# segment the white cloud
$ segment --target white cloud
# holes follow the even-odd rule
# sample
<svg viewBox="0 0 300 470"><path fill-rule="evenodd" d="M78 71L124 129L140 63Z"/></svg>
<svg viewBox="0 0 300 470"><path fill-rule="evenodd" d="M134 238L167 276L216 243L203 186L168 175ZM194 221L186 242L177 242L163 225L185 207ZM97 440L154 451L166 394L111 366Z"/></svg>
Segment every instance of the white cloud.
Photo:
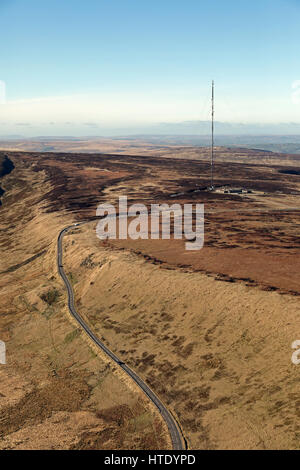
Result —
<svg viewBox="0 0 300 470"><path fill-rule="evenodd" d="M103 123L120 125L126 123L154 122L153 121L195 118L199 117L197 114L198 106L193 100L181 100L163 96L150 94L148 95L96 94L94 95L82 95L45 97L25 100L8 101L5 106L5 118L10 121L18 119L23 121L39 122L46 121L65 122L69 120L80 122L91 122L95 124ZM2 108L1 113L3 117L4 110Z"/></svg>
<svg viewBox="0 0 300 470"><path fill-rule="evenodd" d="M5 104L6 100L6 85L4 81L2 80L0 80L0 104Z"/></svg>
<svg viewBox="0 0 300 470"><path fill-rule="evenodd" d="M295 80L292 85L292 89L294 90L292 93L292 103L295 104L300 104L300 80Z"/></svg>
<svg viewBox="0 0 300 470"><path fill-rule="evenodd" d="M204 114L203 109L204 99L200 98L195 99L189 92L185 98L184 92L175 94L159 92L152 92L148 94L138 92L130 94L115 93L91 94L81 94L66 96L50 96L30 99L10 100L0 106L0 120L6 122L13 134L17 123L30 123L34 132L55 132L69 127L72 132L84 135L85 130L99 127L99 132L108 128L138 127L163 122L177 122L210 119L209 101ZM228 104L220 92L216 99L216 120L231 122L299 122L299 109L293 105L288 97L284 99L254 99L250 97L243 99L237 97ZM293 103L300 101L300 80L293 83Z"/></svg>

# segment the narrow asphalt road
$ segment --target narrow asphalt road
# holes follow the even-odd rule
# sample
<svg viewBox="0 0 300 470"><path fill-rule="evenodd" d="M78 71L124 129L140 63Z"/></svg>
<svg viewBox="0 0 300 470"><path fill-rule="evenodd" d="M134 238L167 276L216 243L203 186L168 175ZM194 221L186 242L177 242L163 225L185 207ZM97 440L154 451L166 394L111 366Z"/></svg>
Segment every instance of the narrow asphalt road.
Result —
<svg viewBox="0 0 300 470"><path fill-rule="evenodd" d="M147 384L128 366L109 349L105 345L92 331L75 309L74 294L72 287L66 274L63 268L63 252L62 245L64 236L68 230L84 223L89 223L87 222L71 225L63 229L58 236L57 247L57 255L58 271L64 282L68 293L68 306L71 314L81 326L93 342L118 365L142 390L159 411L167 425L171 438L174 451L175 450L187 450L187 445L179 426L175 419Z"/></svg>

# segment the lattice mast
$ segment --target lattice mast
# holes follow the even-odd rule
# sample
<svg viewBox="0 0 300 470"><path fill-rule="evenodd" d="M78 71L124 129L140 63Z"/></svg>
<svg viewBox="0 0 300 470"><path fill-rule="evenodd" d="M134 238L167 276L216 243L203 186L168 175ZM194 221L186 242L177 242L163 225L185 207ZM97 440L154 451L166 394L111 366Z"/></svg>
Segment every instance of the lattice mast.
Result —
<svg viewBox="0 0 300 470"><path fill-rule="evenodd" d="M211 122L212 126L211 143L211 190L215 189L214 188L214 79L212 82L212 90L211 109Z"/></svg>

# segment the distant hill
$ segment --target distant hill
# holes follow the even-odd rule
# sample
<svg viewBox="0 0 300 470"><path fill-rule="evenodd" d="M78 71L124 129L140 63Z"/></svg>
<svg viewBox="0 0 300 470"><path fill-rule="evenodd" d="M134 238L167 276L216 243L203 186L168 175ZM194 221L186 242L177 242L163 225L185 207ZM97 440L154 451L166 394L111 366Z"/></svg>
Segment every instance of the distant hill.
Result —
<svg viewBox="0 0 300 470"><path fill-rule="evenodd" d="M275 152L300 154L300 135L221 135L215 134L215 146L223 146L240 147L265 150ZM209 146L211 142L211 135L138 135L126 137L127 140L139 140L158 145L178 145L201 146ZM120 141L125 137L119 137ZM113 138L113 140L118 140L118 138Z"/></svg>
<svg viewBox="0 0 300 470"><path fill-rule="evenodd" d="M205 135L189 134L185 135L159 134L139 134L137 135L123 135L106 138L107 137L85 136L81 137L63 136L41 136L30 138L5 138L0 136L0 148L4 150L24 150L46 152L64 151L68 152L79 151L85 151L89 152L94 151L113 151L118 153L130 147L131 151L135 147L142 148L148 145L154 148L161 147L175 146L194 147L207 147L211 145L211 135ZM215 147L234 147L263 150L265 151L290 154L300 154L300 135L241 135L237 134L229 135L215 133Z"/></svg>
<svg viewBox="0 0 300 470"><path fill-rule="evenodd" d="M253 146L254 145L244 145L244 147L248 148L266 150L279 153L296 154L300 154L300 143L290 143L276 144L258 143Z"/></svg>
<svg viewBox="0 0 300 470"><path fill-rule="evenodd" d="M285 135L296 135L300 136L300 123L280 123L276 124L260 123L242 123L224 122L216 121L215 126L216 134L225 135L270 135L284 136ZM182 135L208 135L211 131L211 121L183 121L185 122L173 123L161 123L157 125L148 127L147 134Z"/></svg>

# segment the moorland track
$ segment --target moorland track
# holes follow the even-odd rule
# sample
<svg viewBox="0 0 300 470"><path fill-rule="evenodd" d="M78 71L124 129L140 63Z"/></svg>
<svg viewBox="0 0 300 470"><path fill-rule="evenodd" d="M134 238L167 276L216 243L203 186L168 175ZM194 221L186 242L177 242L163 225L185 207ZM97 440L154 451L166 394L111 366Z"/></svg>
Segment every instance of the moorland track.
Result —
<svg viewBox="0 0 300 470"><path fill-rule="evenodd" d="M70 313L97 347L98 347L119 367L136 383L148 398L156 407L167 425L172 442L173 450L186 450L187 446L186 441L180 428L176 420L153 391L151 389L129 366L115 355L93 332L76 310L75 305L73 288L63 268L63 250L62 248L63 238L69 229L74 228L79 225L91 222L89 221L71 225L63 229L59 234L57 242L57 260L59 273L67 289L68 297L68 305Z"/></svg>

